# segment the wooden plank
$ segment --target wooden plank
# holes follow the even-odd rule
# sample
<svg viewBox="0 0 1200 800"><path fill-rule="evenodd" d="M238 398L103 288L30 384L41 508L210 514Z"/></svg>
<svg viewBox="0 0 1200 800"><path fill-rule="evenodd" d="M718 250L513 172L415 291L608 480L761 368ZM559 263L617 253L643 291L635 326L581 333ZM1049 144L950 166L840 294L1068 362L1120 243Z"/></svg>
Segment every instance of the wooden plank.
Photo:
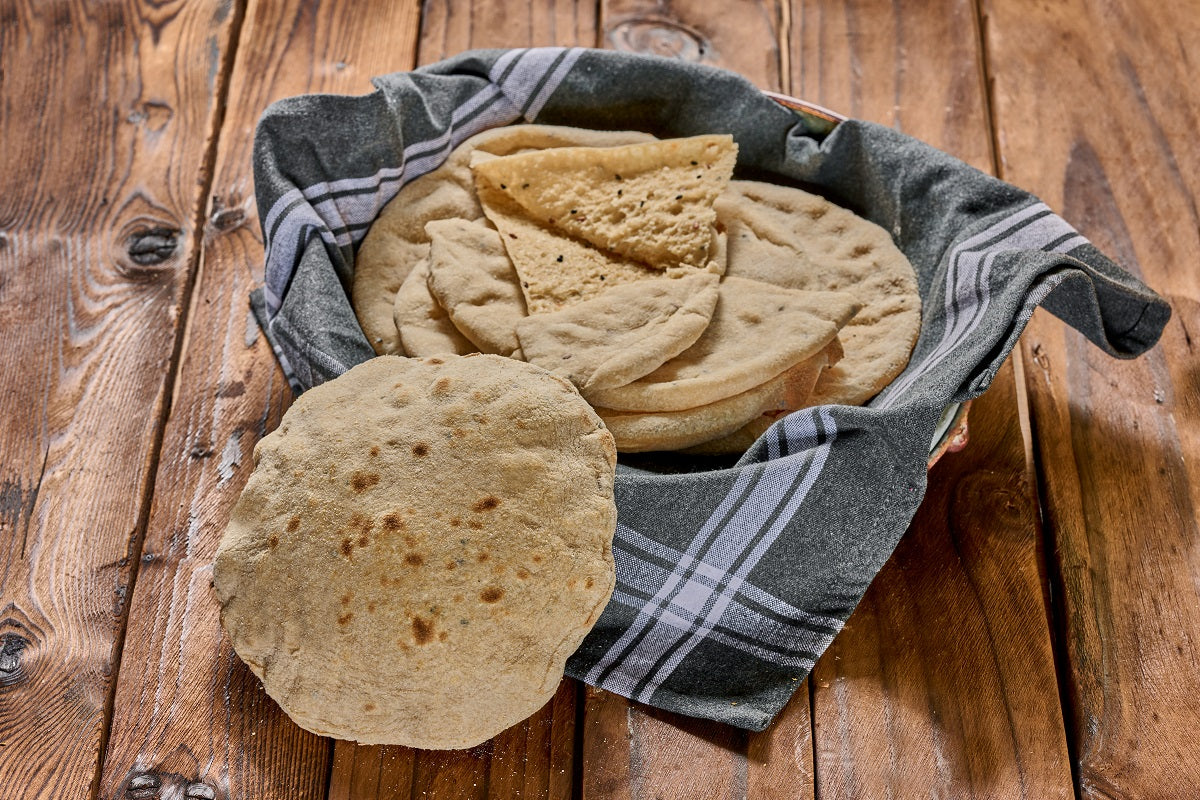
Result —
<svg viewBox="0 0 1200 800"><path fill-rule="evenodd" d="M787 72L786 51L782 46L787 26L787 6L783 0L745 0L707 5L696 0L604 0L600 3L603 46L612 49L653 54L722 67L738 72L763 89L781 92Z"/></svg>
<svg viewBox="0 0 1200 800"><path fill-rule="evenodd" d="M771 729L756 735L714 722L687 718L636 704L608 692L588 688L583 719L582 786L584 798L664 798L774 796L782 792L793 798L813 797L812 743L808 693L805 681ZM600 5L607 47L698 61L738 71L762 89L787 90L785 50L782 37L787 29L787 11L780 3L751 0L718 6L693 0L648 3L643 0L607 0Z"/></svg>
<svg viewBox="0 0 1200 800"><path fill-rule="evenodd" d="M1047 315L1038 314L1024 339L1048 534L1053 544L1053 574L1061 600L1072 747L1083 798L1193 797L1200 777L1200 757L1191 732L1200 713L1200 524L1200 372L1196 368L1196 331L1200 331L1200 214L1200 155L1193 136L1200 123L1200 94L1194 79L1200 24L1194 3L1125 0L1101 6L1077 1L1049 5L1021 0L1000 4L983 2L1003 177L1038 194L1099 246L1166 296L1175 311L1159 347L1134 362L1115 362Z"/></svg>
<svg viewBox="0 0 1200 800"><path fill-rule="evenodd" d="M991 171L992 160L974 5L970 0L944 0L903 7L881 0L850 0L836 4L814 0L791 0L790 91L797 97L818 103L846 115L888 125L942 149L984 171Z"/></svg>
<svg viewBox="0 0 1200 800"><path fill-rule="evenodd" d="M211 562L228 516L251 470L253 444L274 425L291 398L269 348L250 316L247 293L262 281L263 250L253 197L250 155L255 122L265 106L281 97L312 91L369 92L371 75L412 67L419 18L415 3L376 4L372 10L349 13L340 3L250 2L241 29L203 233L203 256L157 475L141 570L133 601L101 790L101 797L180 796L227 798L322 798L326 795L331 743L298 729L263 692L257 679L234 655L220 627L211 582Z"/></svg>
<svg viewBox="0 0 1200 800"><path fill-rule="evenodd" d="M87 798L95 786L119 649L146 513L146 497L163 425L166 390L196 251L196 227L210 170L211 140L223 90L222 69L233 23L229 2L29 3L6 0L0 4L0 324L6 335L0 354L0 598L0 787L5 798Z"/></svg>
<svg viewBox="0 0 1200 800"><path fill-rule="evenodd" d="M1026 471L1025 449L1014 411L1017 402L1010 360L990 390L970 409L971 440L965 451L947 456L932 472L928 494L907 534L813 674L818 780L822 796L874 798L889 792L898 797L1073 797L1073 790L1045 606L1036 496Z"/></svg>
<svg viewBox="0 0 1200 800"><path fill-rule="evenodd" d="M1019 399L1008 366L971 412L971 442L966 452L947 457L931 475L925 503L903 541L812 676L817 780L822 797L919 796L1061 796L1070 786L1041 576L1037 516L1017 412ZM987 172L993 166L975 6L965 0L948 0L900 9L876 0L833 4L798 1L793 11L793 88L797 95L851 115L892 126L943 149Z"/></svg>
<svg viewBox="0 0 1200 800"><path fill-rule="evenodd" d="M577 689L574 681L564 680L553 700L533 716L478 747L460 751L430 751L393 747L339 745L335 750L329 797L359 800L407 797L454 800L461 798L542 798L560 800L570 797L575 780L574 759ZM469 49L530 46L593 46L596 41L596 20L590 4L538 2L515 6L494 0L444 1L424 3L417 60L424 65ZM389 778L374 779L377 764L392 762L406 765Z"/></svg>

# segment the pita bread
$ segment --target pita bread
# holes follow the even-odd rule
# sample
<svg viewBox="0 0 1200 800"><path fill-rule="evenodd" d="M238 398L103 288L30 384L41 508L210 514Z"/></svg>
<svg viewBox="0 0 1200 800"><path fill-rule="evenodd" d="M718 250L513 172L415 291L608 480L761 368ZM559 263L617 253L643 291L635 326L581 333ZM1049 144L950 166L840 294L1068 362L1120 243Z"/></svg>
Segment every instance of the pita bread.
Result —
<svg viewBox="0 0 1200 800"><path fill-rule="evenodd" d="M564 377L580 388L597 389L624 385L645 375L692 345L706 330L718 299L718 276L708 271L692 270L692 274L677 278L659 278L615 286L594 298L551 313L531 315L519 321L516 328L525 359Z"/></svg>
<svg viewBox="0 0 1200 800"><path fill-rule="evenodd" d="M456 329L482 352L510 356L519 348L516 331L517 323L526 317L525 305L517 277L497 231L484 222L451 219L430 222L425 228L430 241L428 289L438 305L443 308Z"/></svg>
<svg viewBox="0 0 1200 800"><path fill-rule="evenodd" d="M461 334L428 289L429 265L428 259L422 259L407 277L394 298L393 319L406 353L415 356L429 356L447 353L462 355L477 351L475 345Z"/></svg>
<svg viewBox="0 0 1200 800"><path fill-rule="evenodd" d="M615 584L611 546L616 517L613 490L615 459L612 437L569 383L536 367L492 355L417 360L384 355L298 397L276 430L256 445L254 472L235 508L216 556L214 582L225 627L238 654L292 719L313 733L364 742L428 748L462 748L479 744L534 712L551 698L562 677L565 660L596 621Z"/></svg>
<svg viewBox="0 0 1200 800"><path fill-rule="evenodd" d="M914 269L884 229L818 196L797 189L750 181L733 181L716 203L718 218L728 233L728 274L798 290L851 292L863 306L839 335L846 353L841 362L822 375L812 404L835 403L857 405L868 401L906 367L920 328L920 299Z"/></svg>
<svg viewBox="0 0 1200 800"><path fill-rule="evenodd" d="M778 420L795 411L815 405L811 400L821 376L841 359L843 353L839 340L835 338L826 348L804 364L808 371L795 373L793 379L793 392L786 402L786 407L766 411L733 433L683 450L684 453L695 455L726 455L743 453Z"/></svg>
<svg viewBox="0 0 1200 800"><path fill-rule="evenodd" d="M630 453L663 450L680 450L729 435L767 411L801 406L810 394L822 365L819 359L809 359L762 384L736 395L705 405L684 410L640 413L594 407L596 411L614 437L618 451Z"/></svg>
<svg viewBox="0 0 1200 800"><path fill-rule="evenodd" d="M703 268L711 258L711 234L716 218L712 203L730 181L738 149L729 135L707 135L606 148L568 147L496 158L474 166L478 181L501 193L531 219L611 253L657 268L684 265Z"/></svg>
<svg viewBox="0 0 1200 800"><path fill-rule="evenodd" d="M858 302L846 293L787 290L761 282L727 276L720 282L719 297L709 326L694 345L650 373L624 386L583 392L590 403L608 409L635 412L677 411L713 403L746 391L812 357L837 336L840 328L857 312Z"/></svg>
<svg viewBox="0 0 1200 800"><path fill-rule="evenodd" d="M485 131L469 138L453 151L442 166L406 184L382 210L365 237L355 257L351 295L353 307L365 335L377 353L401 353L402 346L392 315L395 294L417 262L428 255L428 240L424 225L435 219L460 218L470 220L482 219L483 214L475 195L469 163L473 152L484 152L498 156L545 148L569 146L612 146L653 140L652 135L636 132L596 131L569 127L534 125L514 125Z"/></svg>

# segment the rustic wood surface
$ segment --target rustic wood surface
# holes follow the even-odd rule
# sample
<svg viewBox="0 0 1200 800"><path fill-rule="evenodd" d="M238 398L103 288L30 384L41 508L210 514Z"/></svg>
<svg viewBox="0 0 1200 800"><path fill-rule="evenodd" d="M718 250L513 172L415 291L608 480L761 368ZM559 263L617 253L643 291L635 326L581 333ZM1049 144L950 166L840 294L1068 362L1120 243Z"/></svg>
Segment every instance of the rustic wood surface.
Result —
<svg viewBox="0 0 1200 800"><path fill-rule="evenodd" d="M0 152L0 324L5 342L0 354L0 583L0 796L27 798L84 797L93 791L119 664L129 593L138 572L144 526L192 269L196 261L199 217L223 91L221 66L231 45L234 17L228 5L173 2L83 4L2 2L0 6Z"/></svg>
<svg viewBox="0 0 1200 800"><path fill-rule="evenodd" d="M1060 631L1066 656L1063 673L1069 714L1068 728L1083 798L1196 797L1200 754L1191 731L1200 717L1200 433L1200 269L1200 152L1192 141L1200 119L1200 96L1194 80L1200 21L1194 2L1124 2L1102 7L1082 2L1046 4L1021 1L984 3L995 90L996 134L1004 177L1037 193L1102 248L1146 280L1170 301L1174 313L1159 346L1139 360L1116 363L1041 311L1023 341L1052 562Z"/></svg>
<svg viewBox="0 0 1200 800"><path fill-rule="evenodd" d="M277 798L1070 797L1193 797L1200 772L1191 726L1200 715L1199 529L1200 380L1194 338L1200 330L1200 217L1196 210L1200 94L1191 78L1200 42L1200 18L1187 1L1040 4L1023 0L961 0L900 4L871 0L742 0L717 6L694 0L360 2L189 0L92 4L0 1L0 321L5 337L0 420L0 798ZM451 754L335 742L300 731L266 696L221 634L209 580L216 541L249 471L252 445L277 423L291 396L248 310L247 291L261 281L262 251L249 160L254 121L272 99L307 91L368 92L368 78L474 47L575 44L651 52L729 67L770 88L899 128L1032 191L1171 300L1175 314L1159 347L1140 360L1118 363L1039 313L1016 358L972 410L972 444L934 469L925 506L845 629L774 724L760 735L660 712L568 681L536 716L475 749Z"/></svg>

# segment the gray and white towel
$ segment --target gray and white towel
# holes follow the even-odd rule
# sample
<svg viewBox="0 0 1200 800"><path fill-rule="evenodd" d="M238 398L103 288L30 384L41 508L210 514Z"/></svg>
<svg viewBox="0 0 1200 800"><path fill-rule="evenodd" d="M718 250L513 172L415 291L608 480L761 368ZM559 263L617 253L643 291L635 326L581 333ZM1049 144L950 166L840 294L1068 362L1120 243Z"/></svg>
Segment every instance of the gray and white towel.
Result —
<svg viewBox="0 0 1200 800"><path fill-rule="evenodd" d="M637 129L663 137L730 132L739 144L737 176L803 186L885 227L916 268L923 305L922 331L908 369L865 407L824 406L793 413L774 424L736 464L697 471L666 472L625 465L617 475L616 590L600 621L568 663L568 674L641 702L754 730L765 729L840 629L906 529L925 491L928 448L945 408L984 392L1037 305L1043 305L1114 357L1134 357L1154 345L1171 312L1161 298L1112 262L1036 198L894 130L853 119L837 125L785 108L731 72L660 58L578 48L473 51L415 71L378 77L369 96L298 96L271 105L258 124L254 153L256 192L266 246L265 286L251 296L256 313L293 388L300 392L374 356L348 300L356 247L381 209L405 183L437 167L463 139L488 128L524 121L605 129Z"/></svg>

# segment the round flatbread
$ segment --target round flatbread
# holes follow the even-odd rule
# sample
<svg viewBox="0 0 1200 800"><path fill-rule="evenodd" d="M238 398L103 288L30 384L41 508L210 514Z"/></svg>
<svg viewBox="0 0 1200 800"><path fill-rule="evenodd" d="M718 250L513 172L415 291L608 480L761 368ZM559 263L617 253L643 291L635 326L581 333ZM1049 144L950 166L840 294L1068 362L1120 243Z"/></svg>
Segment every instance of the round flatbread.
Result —
<svg viewBox="0 0 1200 800"><path fill-rule="evenodd" d="M613 495L615 448L608 430L568 382L532 365L489 354L411 359L383 355L299 396L280 425L255 448L255 469L235 508L216 556L214 582L223 623L238 654L292 719L311 732L367 743L387 743L426 748L461 748L477 745L533 713L551 698L562 677L565 661L595 622L615 585L611 544L617 515Z"/></svg>
<svg viewBox="0 0 1200 800"><path fill-rule="evenodd" d="M745 425L768 411L802 407L825 364L822 352L761 384L738 394L705 405L683 410L641 413L620 411L598 407L594 408L613 435L620 451L629 453L686 449L733 434Z"/></svg>
<svg viewBox="0 0 1200 800"><path fill-rule="evenodd" d="M727 275L757 280L790 289L847 292L863 306L839 334L846 355L837 365L823 373L811 403L859 405L872 398L906 367L920 329L920 299L914 269L886 230L821 197L793 188L752 181L733 181L716 202L717 218L726 229L728 254Z"/></svg>

